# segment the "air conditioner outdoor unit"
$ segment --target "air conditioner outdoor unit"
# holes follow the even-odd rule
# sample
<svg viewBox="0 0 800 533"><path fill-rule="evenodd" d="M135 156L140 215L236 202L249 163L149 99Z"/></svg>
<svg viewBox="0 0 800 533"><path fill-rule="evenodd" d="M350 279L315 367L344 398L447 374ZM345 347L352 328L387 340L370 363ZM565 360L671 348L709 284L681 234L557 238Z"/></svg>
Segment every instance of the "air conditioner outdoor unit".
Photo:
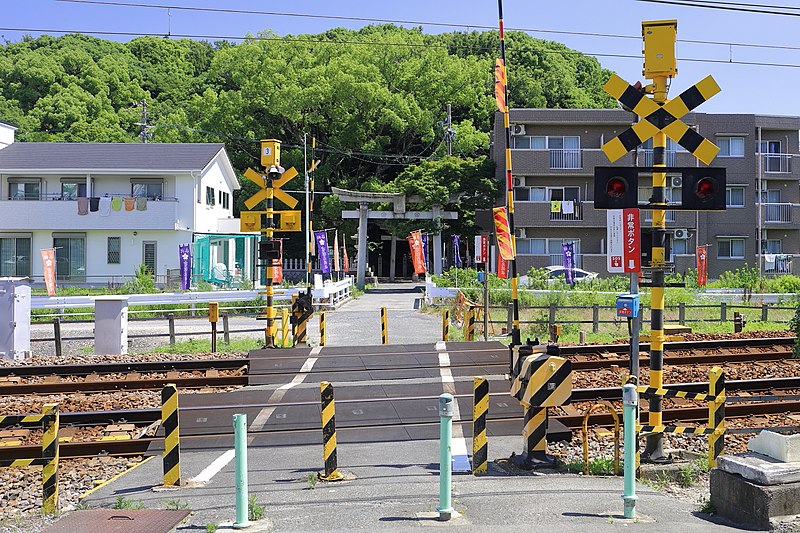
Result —
<svg viewBox="0 0 800 533"><path fill-rule="evenodd" d="M682 186L682 177L680 176L675 176L671 177L671 186L674 188L681 188Z"/></svg>
<svg viewBox="0 0 800 533"><path fill-rule="evenodd" d="M515 236L518 238L526 238L526 229L524 228L518 228L520 229L515 229Z"/></svg>
<svg viewBox="0 0 800 533"><path fill-rule="evenodd" d="M521 178L514 178L513 181L514 186L517 187L523 186L523 179Z"/></svg>
<svg viewBox="0 0 800 533"><path fill-rule="evenodd" d="M526 132L525 125L519 124L513 124L511 125L512 135L525 135Z"/></svg>
<svg viewBox="0 0 800 533"><path fill-rule="evenodd" d="M673 233L674 239L679 240L687 239L689 237L689 233L687 229L675 229Z"/></svg>

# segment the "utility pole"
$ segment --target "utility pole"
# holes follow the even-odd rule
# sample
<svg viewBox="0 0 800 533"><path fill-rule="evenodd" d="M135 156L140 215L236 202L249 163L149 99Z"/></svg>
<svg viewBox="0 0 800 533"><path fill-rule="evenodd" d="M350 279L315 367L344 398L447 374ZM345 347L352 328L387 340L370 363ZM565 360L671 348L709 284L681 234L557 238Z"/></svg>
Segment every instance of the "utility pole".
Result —
<svg viewBox="0 0 800 533"><path fill-rule="evenodd" d="M147 121L147 102L144 98L140 101L134 104L141 107L141 122L134 124L140 126L140 138L142 143L147 143L147 128L149 127Z"/></svg>
<svg viewBox="0 0 800 533"><path fill-rule="evenodd" d="M452 155L452 142L455 136L455 132L452 128L451 103L446 104L447 114L445 134L444 134L446 145L447 155L450 156Z"/></svg>

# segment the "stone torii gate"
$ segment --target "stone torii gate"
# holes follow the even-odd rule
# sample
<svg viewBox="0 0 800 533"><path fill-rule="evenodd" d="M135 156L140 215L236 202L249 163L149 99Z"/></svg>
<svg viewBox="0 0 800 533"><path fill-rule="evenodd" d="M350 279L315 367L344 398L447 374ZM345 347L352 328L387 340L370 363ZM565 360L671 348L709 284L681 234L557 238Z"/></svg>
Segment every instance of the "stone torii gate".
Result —
<svg viewBox="0 0 800 533"><path fill-rule="evenodd" d="M345 202L353 202L359 205L358 210L343 210L342 219L359 219L357 253L357 273L356 286L363 289L365 285L365 279L367 256L367 224L369 219L396 220L400 219L415 220L437 220L448 219L453 220L458 218L457 212L443 211L440 205L434 205L431 211L406 211L406 195L402 193L383 193L352 191L331 187L332 192ZM433 237L433 270L435 275L442 275L442 250L441 233L437 232ZM372 211L368 208L370 203L390 203L394 204L392 211ZM391 244L390 275L394 273L396 254L396 237L393 236Z"/></svg>

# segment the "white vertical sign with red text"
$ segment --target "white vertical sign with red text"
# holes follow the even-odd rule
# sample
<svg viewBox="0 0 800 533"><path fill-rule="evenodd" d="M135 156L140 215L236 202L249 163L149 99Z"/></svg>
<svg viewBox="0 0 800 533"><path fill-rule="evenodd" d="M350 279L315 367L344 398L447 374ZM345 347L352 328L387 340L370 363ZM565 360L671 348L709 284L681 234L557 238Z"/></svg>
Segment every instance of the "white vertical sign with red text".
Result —
<svg viewBox="0 0 800 533"><path fill-rule="evenodd" d="M608 245L607 260L607 269L609 273L632 273L641 271L641 232L639 214L639 210L634 208L610 210L607 211L607 241Z"/></svg>
<svg viewBox="0 0 800 533"><path fill-rule="evenodd" d="M489 252L488 248L489 240L489 235L479 235L475 237L475 259L474 257L476 263L489 263Z"/></svg>

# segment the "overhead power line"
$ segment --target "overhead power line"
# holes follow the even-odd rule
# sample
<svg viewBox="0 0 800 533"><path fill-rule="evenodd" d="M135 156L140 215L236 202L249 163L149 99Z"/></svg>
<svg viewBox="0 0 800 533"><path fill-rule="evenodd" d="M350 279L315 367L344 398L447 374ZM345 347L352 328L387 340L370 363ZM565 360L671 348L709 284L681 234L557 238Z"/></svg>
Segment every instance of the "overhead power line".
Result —
<svg viewBox="0 0 800 533"><path fill-rule="evenodd" d="M749 4L729 2L705 2L693 0L689 1L675 0L637 0L641 2L688 7L709 9L738 12L762 14L789 16L796 17L800 16L800 12L792 12L800 8L791 6L771 6L755 4Z"/></svg>
<svg viewBox="0 0 800 533"><path fill-rule="evenodd" d="M106 0L56 0L66 3L143 8L183 11L289 17L345 21L396 24L472 29L497 30L497 25L468 24L461 23L378 18L286 12L193 6L185 6L161 4L148 4L132 2L117 2ZM507 27L506 31L519 31L529 33L534 33L620 39L630 39L641 40L641 35L628 35L604 33L515 27ZM796 50L800 50L800 46L778 45L686 39L678 39L678 42L722 46L733 46L757 48ZM749 5L747 4L736 4L731 2L730 5ZM781 8L800 10L800 8ZM661 1L659 0L641 0L645 1ZM706 3L702 0L696 3Z"/></svg>

